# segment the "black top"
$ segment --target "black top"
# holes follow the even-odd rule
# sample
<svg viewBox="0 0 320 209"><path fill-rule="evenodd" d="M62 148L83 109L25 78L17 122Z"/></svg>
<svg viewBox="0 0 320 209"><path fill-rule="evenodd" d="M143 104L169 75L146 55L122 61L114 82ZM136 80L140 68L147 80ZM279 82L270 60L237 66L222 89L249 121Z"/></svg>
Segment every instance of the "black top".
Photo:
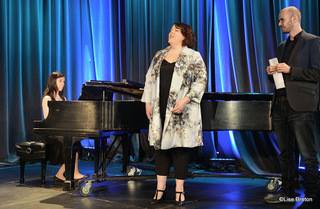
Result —
<svg viewBox="0 0 320 209"><path fill-rule="evenodd" d="M295 36L293 40L290 39L290 36L288 37L286 42L285 44L284 51L281 58L281 62L287 63L288 65L288 62L293 51L302 32L300 32ZM276 90L276 94L279 96L286 96L286 92L284 88ZM283 72L284 81L286 82L288 75L284 73Z"/></svg>
<svg viewBox="0 0 320 209"><path fill-rule="evenodd" d="M174 70L175 63L176 62L170 63L164 59L161 65L160 70L160 104L159 102L160 108L160 114L162 125L164 122L165 117L167 102L168 98L171 84L172 77Z"/></svg>
<svg viewBox="0 0 320 209"><path fill-rule="evenodd" d="M295 36L293 40L290 39L290 35L288 38L285 45L284 52L282 56L282 58L281 62L289 63L288 62L290 57L296 45L298 40L301 35L302 32L299 33Z"/></svg>

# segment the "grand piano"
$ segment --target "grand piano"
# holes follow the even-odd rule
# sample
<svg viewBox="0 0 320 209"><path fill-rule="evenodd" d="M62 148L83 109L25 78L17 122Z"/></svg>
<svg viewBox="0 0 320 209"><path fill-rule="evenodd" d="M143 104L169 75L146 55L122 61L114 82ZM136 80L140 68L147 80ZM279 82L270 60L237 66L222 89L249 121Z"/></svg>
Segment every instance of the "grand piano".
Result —
<svg viewBox="0 0 320 209"><path fill-rule="evenodd" d="M44 138L47 136L63 136L65 145L66 167L66 174L65 189L70 190L74 189L74 178L73 180L75 154L72 150L73 143L84 138L93 138L98 139L101 135L123 133L137 133L142 129L148 129L148 120L145 115L145 106L140 100L143 92L142 85L137 83L124 80L120 82L94 81L90 81L83 84L81 95L77 101L52 101L48 103L50 111L48 117L43 121L34 121L33 134L40 135ZM270 114L272 94L230 93L212 93L206 92L201 102L203 126L203 130L240 130L271 131L271 126ZM122 95L127 99L116 100L114 93Z"/></svg>

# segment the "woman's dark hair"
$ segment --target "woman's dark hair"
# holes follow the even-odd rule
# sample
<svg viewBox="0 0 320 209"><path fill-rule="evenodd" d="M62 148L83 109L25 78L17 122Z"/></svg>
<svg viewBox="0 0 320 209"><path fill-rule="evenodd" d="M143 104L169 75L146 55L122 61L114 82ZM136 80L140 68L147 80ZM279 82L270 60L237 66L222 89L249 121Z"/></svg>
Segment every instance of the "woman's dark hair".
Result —
<svg viewBox="0 0 320 209"><path fill-rule="evenodd" d="M58 91L58 88L56 84L57 79L60 78L65 77L64 74L57 72L52 72L50 76L48 77L47 84L46 88L43 94L45 95L43 96L50 96L53 101L55 101L54 94L54 93ZM61 91L60 93L59 91L59 95L63 101L64 99L65 101L65 97L63 95L63 91Z"/></svg>
<svg viewBox="0 0 320 209"><path fill-rule="evenodd" d="M184 23L174 23L174 26L179 29L180 29L182 34L185 38L183 41L182 45L184 46L188 46L190 48L194 48L196 39L191 26Z"/></svg>

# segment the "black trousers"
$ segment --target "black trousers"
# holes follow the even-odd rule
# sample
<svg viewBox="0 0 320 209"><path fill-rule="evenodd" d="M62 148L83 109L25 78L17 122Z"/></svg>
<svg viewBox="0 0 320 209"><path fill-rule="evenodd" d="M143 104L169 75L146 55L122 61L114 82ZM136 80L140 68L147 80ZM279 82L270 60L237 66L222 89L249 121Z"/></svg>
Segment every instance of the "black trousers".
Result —
<svg viewBox="0 0 320 209"><path fill-rule="evenodd" d="M280 162L283 184L283 188L287 194L292 194L294 191L294 182L296 166L295 159L295 147L297 143L300 152L304 159L305 165L306 166L304 182L305 192L306 197L316 197L319 187L318 164L316 153L316 141L315 112L295 112L290 106L287 100L286 96L277 96L272 110L272 118L273 128L277 136L280 152Z"/></svg>
<svg viewBox="0 0 320 209"><path fill-rule="evenodd" d="M156 150L155 153L155 170L157 175L168 176L171 164L173 164L173 165L175 169L175 175L176 179L180 179L182 180L186 178L187 177L188 169L188 164L190 161L191 155L193 148L186 148L181 147L177 148L173 148L166 150Z"/></svg>

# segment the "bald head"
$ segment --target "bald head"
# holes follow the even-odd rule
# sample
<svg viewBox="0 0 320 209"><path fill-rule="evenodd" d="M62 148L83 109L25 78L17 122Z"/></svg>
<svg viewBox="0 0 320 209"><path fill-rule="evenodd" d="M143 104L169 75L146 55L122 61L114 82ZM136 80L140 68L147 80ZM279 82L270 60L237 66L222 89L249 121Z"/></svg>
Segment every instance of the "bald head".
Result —
<svg viewBox="0 0 320 209"><path fill-rule="evenodd" d="M279 14L279 20L278 18L279 24L278 22L279 27L281 27L282 32L287 33L288 33L293 37L302 30L301 25L301 14L299 10L295 7L291 6L289 7L287 7L281 10Z"/></svg>
<svg viewBox="0 0 320 209"><path fill-rule="evenodd" d="M301 13L299 9L293 6L288 6L290 7L287 7L281 10L280 13L284 13L283 12L288 14L292 17L295 17L298 23L300 24L301 22Z"/></svg>

